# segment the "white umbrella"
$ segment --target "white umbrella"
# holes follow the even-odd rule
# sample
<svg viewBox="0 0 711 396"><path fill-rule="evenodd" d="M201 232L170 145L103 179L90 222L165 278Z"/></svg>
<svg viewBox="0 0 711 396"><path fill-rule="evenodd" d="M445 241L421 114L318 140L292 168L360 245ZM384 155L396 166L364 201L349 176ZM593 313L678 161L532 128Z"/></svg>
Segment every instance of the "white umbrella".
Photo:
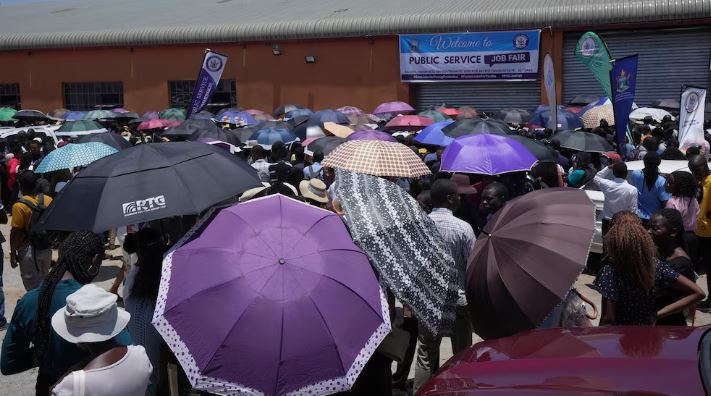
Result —
<svg viewBox="0 0 711 396"><path fill-rule="evenodd" d="M645 107L643 108L639 108L632 111L629 116L629 120L636 121L642 120L646 117L649 116L653 118L656 122L661 122L665 116L669 115L673 121L674 117L667 111L662 109L656 108Z"/></svg>

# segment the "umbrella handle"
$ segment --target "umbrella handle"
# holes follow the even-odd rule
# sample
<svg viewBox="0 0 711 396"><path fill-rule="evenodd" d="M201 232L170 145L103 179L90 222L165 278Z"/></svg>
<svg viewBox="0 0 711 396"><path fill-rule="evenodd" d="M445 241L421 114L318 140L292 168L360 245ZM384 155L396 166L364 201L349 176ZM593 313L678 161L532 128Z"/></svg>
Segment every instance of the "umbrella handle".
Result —
<svg viewBox="0 0 711 396"><path fill-rule="evenodd" d="M586 308L586 312L585 314L588 319L593 320L597 319L599 315L599 312L597 307L595 303L586 297L582 294L576 289L574 289L577 295L587 304L591 306L593 310L593 314L589 314Z"/></svg>

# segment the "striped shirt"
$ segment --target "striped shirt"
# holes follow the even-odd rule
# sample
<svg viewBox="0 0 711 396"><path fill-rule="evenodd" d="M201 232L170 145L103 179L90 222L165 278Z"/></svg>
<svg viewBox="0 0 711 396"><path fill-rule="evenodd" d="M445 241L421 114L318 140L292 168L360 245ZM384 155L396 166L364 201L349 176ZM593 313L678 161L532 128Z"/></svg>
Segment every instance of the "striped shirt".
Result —
<svg viewBox="0 0 711 396"><path fill-rule="evenodd" d="M433 221L453 257L458 275L458 284L461 291L465 290L465 282L466 270L469 257L474 247L476 239L473 229L468 223L455 217L450 209L444 208L434 208L429 216ZM460 299L459 305L464 305Z"/></svg>

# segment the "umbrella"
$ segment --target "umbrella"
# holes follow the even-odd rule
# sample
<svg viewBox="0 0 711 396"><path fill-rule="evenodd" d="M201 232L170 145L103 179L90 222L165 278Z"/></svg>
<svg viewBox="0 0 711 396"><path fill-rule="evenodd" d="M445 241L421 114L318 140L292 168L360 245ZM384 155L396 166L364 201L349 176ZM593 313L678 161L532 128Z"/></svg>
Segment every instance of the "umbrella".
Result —
<svg viewBox="0 0 711 396"><path fill-rule="evenodd" d="M480 116L480 114L478 110L472 107L465 106L458 108L457 120L461 119L476 118Z"/></svg>
<svg viewBox="0 0 711 396"><path fill-rule="evenodd" d="M364 115L365 113L363 110L357 107L351 106L344 106L337 109L335 110L337 111L347 115Z"/></svg>
<svg viewBox="0 0 711 396"><path fill-rule="evenodd" d="M629 116L629 119L635 121L640 121L647 117L651 117L658 122L662 122L663 118L667 116L671 117L671 121L675 119L668 111L662 109L646 107L647 108L639 108L632 111Z"/></svg>
<svg viewBox="0 0 711 396"><path fill-rule="evenodd" d="M259 123L252 115L244 111L240 112L229 111L215 117L216 122L233 124L239 127L245 126L256 125Z"/></svg>
<svg viewBox="0 0 711 396"><path fill-rule="evenodd" d="M420 130L434 123L432 118L415 115L398 115L390 120L385 126L389 129L393 130L404 131L415 131Z"/></svg>
<svg viewBox="0 0 711 396"><path fill-rule="evenodd" d="M115 113L127 113L130 111L124 108L115 108L110 110Z"/></svg>
<svg viewBox="0 0 711 396"><path fill-rule="evenodd" d="M68 136L79 136L95 134L99 133L103 133L107 131L103 126L94 121L86 120L80 120L76 121L67 121L55 131L55 135L59 137Z"/></svg>
<svg viewBox="0 0 711 396"><path fill-rule="evenodd" d="M551 137L551 140L555 139L560 142L561 147L584 152L594 152L603 153L609 151L613 151L612 145L604 138L598 135L589 132L573 131L563 131L557 133Z"/></svg>
<svg viewBox="0 0 711 396"><path fill-rule="evenodd" d="M383 116L390 117L397 114L405 114L414 112L415 110L412 106L404 102L398 101L392 102L386 102L379 105L373 110L373 114L379 116Z"/></svg>
<svg viewBox="0 0 711 396"><path fill-rule="evenodd" d="M51 119L47 115L37 110L20 110L15 113L12 118L13 118L27 122L48 121Z"/></svg>
<svg viewBox="0 0 711 396"><path fill-rule="evenodd" d="M680 101L677 99L659 99L661 100L656 100L652 103L651 107L664 108L664 109L673 110L679 110L680 108Z"/></svg>
<svg viewBox="0 0 711 396"><path fill-rule="evenodd" d="M272 121L276 120L269 114L255 114L257 115L253 115L253 116L256 120L260 122L268 121Z"/></svg>
<svg viewBox="0 0 711 396"><path fill-rule="evenodd" d="M58 108L49 113L50 116L59 119L64 119L64 115L69 112L69 110L64 108Z"/></svg>
<svg viewBox="0 0 711 396"><path fill-rule="evenodd" d="M93 110L95 111L90 111L85 114L83 119L86 120L91 120L110 119L115 118L117 114L111 111L107 110Z"/></svg>
<svg viewBox="0 0 711 396"><path fill-rule="evenodd" d="M585 128L591 129L596 128L600 126L600 120L605 119L608 123L608 125L615 125L613 106L611 104L607 105L597 106L586 111L582 114L582 118L583 122Z"/></svg>
<svg viewBox="0 0 711 396"><path fill-rule="evenodd" d="M205 110L203 110L199 112L190 116L190 119L198 119L209 120L214 119L215 115Z"/></svg>
<svg viewBox="0 0 711 396"><path fill-rule="evenodd" d="M294 104L286 104L276 108L272 114L272 115L277 118L284 116L286 113L299 109L303 108L302 107Z"/></svg>
<svg viewBox="0 0 711 396"><path fill-rule="evenodd" d="M586 95L579 95L574 97L570 100L568 104L576 106L585 106L594 102L598 100L598 97L594 96Z"/></svg>
<svg viewBox="0 0 711 396"><path fill-rule="evenodd" d="M13 115L14 116L17 112L16 110L11 108L6 107L0 108L0 122L3 122L14 121Z"/></svg>
<svg viewBox="0 0 711 396"><path fill-rule="evenodd" d="M455 117L459 115L459 110L455 108L445 107L440 107L436 109L436 110L445 114L449 117Z"/></svg>
<svg viewBox="0 0 711 396"><path fill-rule="evenodd" d="M196 141L202 138L205 138L224 142L236 146L240 146L241 142L238 136L229 130L224 129L215 127L217 128L214 128L197 130L190 136L189 140Z"/></svg>
<svg viewBox="0 0 711 396"><path fill-rule="evenodd" d="M303 116L288 120L289 124L294 125L293 133L299 138L303 140L308 139L314 137L326 136L324 129L323 124L313 125L307 125L308 117L303 117Z"/></svg>
<svg viewBox="0 0 711 396"><path fill-rule="evenodd" d="M175 125L168 120L162 119L148 119L148 120L141 122L138 127L138 131L157 129L164 129Z"/></svg>
<svg viewBox="0 0 711 396"><path fill-rule="evenodd" d="M517 135L509 135L505 137L514 140L520 143L540 162L557 162L558 158L556 152L550 149L540 142L523 136Z"/></svg>
<svg viewBox="0 0 711 396"><path fill-rule="evenodd" d="M376 140L351 140L341 145L324 160L323 166L346 169L352 171L377 176L388 176L406 178L415 178L430 175L430 170L418 156L408 147L399 143Z"/></svg>
<svg viewBox="0 0 711 396"><path fill-rule="evenodd" d="M263 395L310 394L317 395L333 393L350 389L363 367L390 330L388 304L365 254L355 245L341 219L335 214L280 195L276 195L253 200L221 210L199 233L193 229L188 240L166 256L153 323L178 358L193 386L213 393Z"/></svg>
<svg viewBox="0 0 711 396"><path fill-rule="evenodd" d="M241 108L237 107L229 107L227 108L223 108L219 110L215 116L215 117L219 118L220 117L226 113L230 112L235 113L239 113L237 112L245 111Z"/></svg>
<svg viewBox="0 0 711 396"><path fill-rule="evenodd" d="M307 117L307 118L314 114L310 109L304 108L302 109L297 109L289 112L284 115L285 120L286 118L291 119L297 117Z"/></svg>
<svg viewBox="0 0 711 396"><path fill-rule="evenodd" d="M359 131L355 132L348 137L349 140L380 140L385 141L396 142L398 141L388 133L376 130L370 131Z"/></svg>
<svg viewBox="0 0 711 396"><path fill-rule="evenodd" d="M224 131L216 125L211 120L190 118L179 125L170 127L163 132L160 136L167 137L188 137L198 132L210 131L216 133Z"/></svg>
<svg viewBox="0 0 711 396"><path fill-rule="evenodd" d="M532 128L547 128L555 130L558 129L575 129L583 127L583 123L579 116L572 112L561 108L557 109L557 126L551 125L551 116L549 106L540 106L538 110L534 114L528 124Z"/></svg>
<svg viewBox="0 0 711 396"><path fill-rule="evenodd" d="M232 154L238 153L242 151L240 148L232 144L223 141L202 137L204 138L199 138L194 141L215 146L226 150Z"/></svg>
<svg viewBox="0 0 711 396"><path fill-rule="evenodd" d="M172 121L184 121L186 118L186 114L185 110L176 108L170 108L164 110L159 113L159 118Z"/></svg>
<svg viewBox="0 0 711 396"><path fill-rule="evenodd" d="M99 133L82 136L77 142L82 143L98 142L112 147L118 150L122 150L133 146L125 139L121 136L117 134L109 132L105 132L103 133Z"/></svg>
<svg viewBox="0 0 711 396"><path fill-rule="evenodd" d="M87 113L88 112L80 111L70 111L66 113L65 113L63 117L65 121L75 121L84 120Z"/></svg>
<svg viewBox="0 0 711 396"><path fill-rule="evenodd" d="M331 122L325 122L323 125L323 129L327 132L331 134L342 138L346 138L351 135L354 131L350 127L338 124Z"/></svg>
<svg viewBox="0 0 711 396"><path fill-rule="evenodd" d="M455 138L470 134L493 134L506 135L512 131L507 124L502 121L488 118L487 119L477 118L468 118L466 119L461 119L442 128L443 133L448 137Z"/></svg>
<svg viewBox="0 0 711 396"><path fill-rule="evenodd" d="M442 112L435 110L427 110L422 112L418 114L419 116L431 118L434 122L438 122L448 120L451 118L446 114Z"/></svg>
<svg viewBox="0 0 711 396"><path fill-rule="evenodd" d="M125 112L123 113L117 113L114 118L118 120L129 120L138 119L140 118L137 113L133 112Z"/></svg>
<svg viewBox="0 0 711 396"><path fill-rule="evenodd" d="M440 170L446 172L455 172L492 175L496 175L513 172L529 171L538 159L522 144L507 137L488 134L477 134L458 137L443 151Z"/></svg>
<svg viewBox="0 0 711 396"><path fill-rule="evenodd" d="M415 141L421 144L441 146L448 146L454 139L444 134L443 128L453 123L453 120L448 120L435 123L425 128L415 137Z"/></svg>
<svg viewBox="0 0 711 396"><path fill-rule="evenodd" d="M405 190L385 179L337 169L336 174L335 193L345 213L344 219L348 225L353 239L366 253L379 274L381 279L402 303L412 308L420 323L434 334L439 334L441 330L449 328L454 318L454 306L457 299L457 272L452 258L433 222Z"/></svg>
<svg viewBox="0 0 711 396"><path fill-rule="evenodd" d="M331 122L337 124L348 125L350 122L349 118L344 114L337 111L336 110L326 109L314 113L309 117L308 124L313 126L314 125L322 124L327 122Z"/></svg>
<svg viewBox="0 0 711 396"><path fill-rule="evenodd" d="M504 109L500 110L497 114L497 118L509 124L514 124L523 125L530 120L532 114L528 111L523 109L516 109L512 108L510 109Z"/></svg>
<svg viewBox="0 0 711 396"><path fill-rule="evenodd" d="M308 138L301 142L303 147L306 147L317 140L323 137L324 136L316 136L318 137L314 137Z"/></svg>
<svg viewBox="0 0 711 396"><path fill-rule="evenodd" d="M157 112L145 112L142 116L141 118L144 120L159 119L160 117L159 113Z"/></svg>
<svg viewBox="0 0 711 396"><path fill-rule="evenodd" d="M43 213L40 223L45 229L62 231L89 230L100 232L125 225L141 223L164 218L200 213L218 203L235 197L248 189L261 186L256 170L243 161L217 147L194 142L169 142L137 145L95 162L77 174L57 196L50 207Z"/></svg>
<svg viewBox="0 0 711 396"><path fill-rule="evenodd" d="M468 281L467 298L472 317L481 318L472 322L476 333L485 339L508 336L537 326L565 297L577 278L584 268L595 228L595 207L583 190L551 188L532 192L509 202L488 222L478 239L468 265L467 277Z"/></svg>
<svg viewBox="0 0 711 396"><path fill-rule="evenodd" d="M269 150L273 144L277 142L290 143L298 139L296 136L290 129L280 127L264 126L254 131L248 140L256 140L256 142Z"/></svg>
<svg viewBox="0 0 711 396"><path fill-rule="evenodd" d="M244 111L254 116L261 115L268 114L263 111L258 109L248 109Z"/></svg>
<svg viewBox="0 0 711 396"><path fill-rule="evenodd" d="M324 156L328 155L332 152L339 146L349 140L344 138L333 136L327 136L323 137L317 138L307 144L304 142L306 148L305 153L308 155L312 155L317 152L321 152Z"/></svg>
<svg viewBox="0 0 711 396"><path fill-rule="evenodd" d="M118 152L118 150L106 144L95 142L90 143L68 144L52 151L43 158L35 170L36 173L45 173L59 170L85 166L90 164L100 159Z"/></svg>

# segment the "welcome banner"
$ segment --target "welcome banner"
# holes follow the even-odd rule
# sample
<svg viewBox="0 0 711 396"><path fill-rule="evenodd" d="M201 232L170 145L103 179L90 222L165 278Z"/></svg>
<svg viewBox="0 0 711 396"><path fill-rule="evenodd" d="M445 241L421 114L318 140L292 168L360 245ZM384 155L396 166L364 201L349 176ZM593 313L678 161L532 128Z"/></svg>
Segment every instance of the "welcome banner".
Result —
<svg viewBox="0 0 711 396"><path fill-rule="evenodd" d="M400 62L401 82L470 81L528 81L535 80L538 74L540 30L468 33L400 35Z"/></svg>
<svg viewBox="0 0 711 396"><path fill-rule="evenodd" d="M227 61L227 56L214 52L208 49L205 54L199 74L197 78L190 105L187 110L187 119L193 114L198 113L204 109L211 99L216 89Z"/></svg>
<svg viewBox="0 0 711 396"><path fill-rule="evenodd" d="M706 89L690 86L684 86L681 96L679 116L679 142L681 151L685 152L689 147L696 146L702 146L704 141L704 116L706 97Z"/></svg>

